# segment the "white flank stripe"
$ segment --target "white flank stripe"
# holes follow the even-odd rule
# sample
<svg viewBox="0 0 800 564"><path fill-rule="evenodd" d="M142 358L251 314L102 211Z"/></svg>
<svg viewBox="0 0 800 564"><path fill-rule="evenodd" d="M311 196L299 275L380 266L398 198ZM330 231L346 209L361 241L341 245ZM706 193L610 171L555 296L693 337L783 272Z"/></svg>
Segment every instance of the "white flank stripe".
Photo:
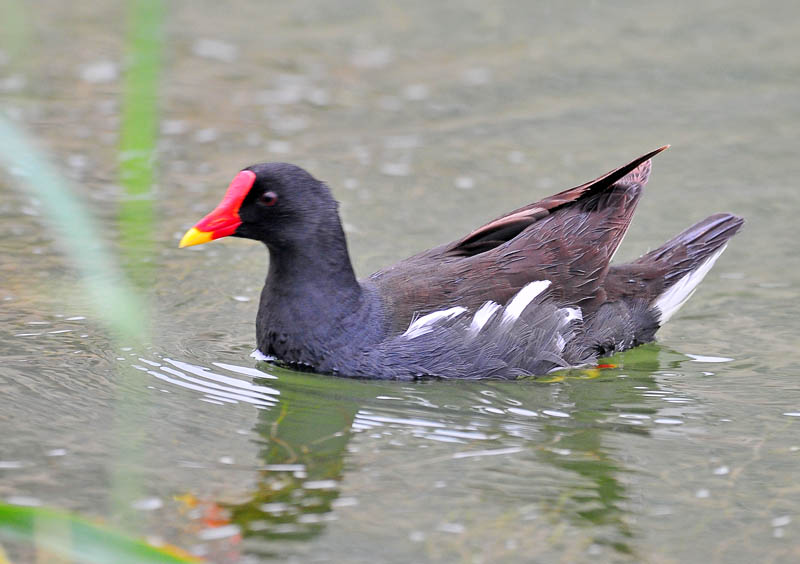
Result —
<svg viewBox="0 0 800 564"><path fill-rule="evenodd" d="M492 316L500 307L500 305L492 301L488 301L482 305L474 315L469 329L471 333L476 334L482 329Z"/></svg>
<svg viewBox="0 0 800 564"><path fill-rule="evenodd" d="M548 288L551 282L547 280L530 282L520 290L506 306L503 315L502 323L507 323L516 321L531 301Z"/></svg>
<svg viewBox="0 0 800 564"><path fill-rule="evenodd" d="M579 308L574 308L567 307L559 309L559 311L564 317L560 324L560 330L569 326L574 320L583 321L582 310ZM563 352L568 341L572 340L575 336L575 332L570 330L566 332L559 332L556 336L556 345L560 353Z"/></svg>
<svg viewBox="0 0 800 564"><path fill-rule="evenodd" d="M697 268L689 273L679 280L671 287L657 298L653 305L661 312L660 323L662 326L676 313L691 296L694 292L698 285L704 278L719 257L727 247L727 243L711 256Z"/></svg>
<svg viewBox="0 0 800 564"><path fill-rule="evenodd" d="M577 319L583 321L582 312L580 308L563 308L559 311L564 312L565 318L564 322L565 324Z"/></svg>
<svg viewBox="0 0 800 564"><path fill-rule="evenodd" d="M444 310L434 311L413 321L408 328L402 335L410 340L428 333L433 330L435 323L463 314L467 309L461 306L457 306Z"/></svg>

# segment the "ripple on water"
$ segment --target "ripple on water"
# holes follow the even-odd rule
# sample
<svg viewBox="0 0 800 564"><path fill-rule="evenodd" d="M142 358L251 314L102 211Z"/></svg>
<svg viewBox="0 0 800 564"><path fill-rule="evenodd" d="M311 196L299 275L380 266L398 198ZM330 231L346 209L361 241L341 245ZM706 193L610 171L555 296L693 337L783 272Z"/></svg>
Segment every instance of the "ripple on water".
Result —
<svg viewBox="0 0 800 564"><path fill-rule="evenodd" d="M733 358L712 356L700 355L686 353L686 356L693 360L691 361L702 363L721 363L730 362L734 360Z"/></svg>
<svg viewBox="0 0 800 564"><path fill-rule="evenodd" d="M138 361L148 366L133 364L132 367L155 377L160 380L182 388L202 393L199 401L219 405L241 403L247 403L259 408L271 407L277 404L280 391L271 387L253 383L249 380L223 374L202 366L195 365L187 362L166 358L159 362L139 357ZM211 364L222 370L251 377L264 378L275 378L275 377L252 368L216 362Z"/></svg>

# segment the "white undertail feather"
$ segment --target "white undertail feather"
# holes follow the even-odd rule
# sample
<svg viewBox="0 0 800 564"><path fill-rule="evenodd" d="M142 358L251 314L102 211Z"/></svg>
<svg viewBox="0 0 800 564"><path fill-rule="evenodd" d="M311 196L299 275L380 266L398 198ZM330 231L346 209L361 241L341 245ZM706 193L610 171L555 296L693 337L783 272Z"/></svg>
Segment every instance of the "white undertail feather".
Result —
<svg viewBox="0 0 800 564"><path fill-rule="evenodd" d="M517 292L517 293L506 306L502 318L502 323L512 323L517 320L524 310L531 302L535 298L549 287L551 282L547 280L530 282Z"/></svg>
<svg viewBox="0 0 800 564"><path fill-rule="evenodd" d="M492 316L501 306L493 301L486 301L477 311L474 315L469 328L472 334L478 334Z"/></svg>
<svg viewBox="0 0 800 564"><path fill-rule="evenodd" d="M653 302L653 306L660 312L660 325L664 325L683 305L692 295L700 283L713 266L716 261L726 248L728 244L725 244L717 251L702 263L694 270L688 273L663 293Z"/></svg>
<svg viewBox="0 0 800 564"><path fill-rule="evenodd" d="M410 340L428 333L432 331L437 322L448 319L452 317L460 315L467 311L465 307L457 306L444 310L440 310L432 312L413 321L402 335Z"/></svg>

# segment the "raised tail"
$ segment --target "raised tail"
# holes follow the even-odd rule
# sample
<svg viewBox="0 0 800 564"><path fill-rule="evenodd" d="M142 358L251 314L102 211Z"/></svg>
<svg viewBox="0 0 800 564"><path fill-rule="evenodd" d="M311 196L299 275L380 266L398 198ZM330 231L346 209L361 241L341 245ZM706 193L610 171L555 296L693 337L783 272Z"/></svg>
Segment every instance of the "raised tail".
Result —
<svg viewBox="0 0 800 564"><path fill-rule="evenodd" d="M743 218L730 214L722 213L713 215L687 229L655 250L651 251L630 263L610 267L604 286L608 300L587 323L587 333L596 351L602 355L617 352L653 340L657 330L667 322L690 297L724 250L730 238L738 232L744 222Z"/></svg>
<svg viewBox="0 0 800 564"><path fill-rule="evenodd" d="M725 249L730 238L736 234L745 222L742 218L731 214L721 213L711 216L687 229L660 247L642 256L632 264L663 272L663 281L654 296L650 305L659 312L659 324L663 326L689 298Z"/></svg>

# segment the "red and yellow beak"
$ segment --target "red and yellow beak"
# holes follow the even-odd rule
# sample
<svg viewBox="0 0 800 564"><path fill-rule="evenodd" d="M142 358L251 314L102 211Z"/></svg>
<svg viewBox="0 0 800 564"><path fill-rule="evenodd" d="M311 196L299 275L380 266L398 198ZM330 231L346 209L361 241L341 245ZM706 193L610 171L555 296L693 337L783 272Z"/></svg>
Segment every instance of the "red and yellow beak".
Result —
<svg viewBox="0 0 800 564"><path fill-rule="evenodd" d="M242 203L255 182L256 174L246 170L241 172L234 178L220 204L193 227L186 232L179 244L179 248L206 243L212 240L233 234L242 222L238 213Z"/></svg>

